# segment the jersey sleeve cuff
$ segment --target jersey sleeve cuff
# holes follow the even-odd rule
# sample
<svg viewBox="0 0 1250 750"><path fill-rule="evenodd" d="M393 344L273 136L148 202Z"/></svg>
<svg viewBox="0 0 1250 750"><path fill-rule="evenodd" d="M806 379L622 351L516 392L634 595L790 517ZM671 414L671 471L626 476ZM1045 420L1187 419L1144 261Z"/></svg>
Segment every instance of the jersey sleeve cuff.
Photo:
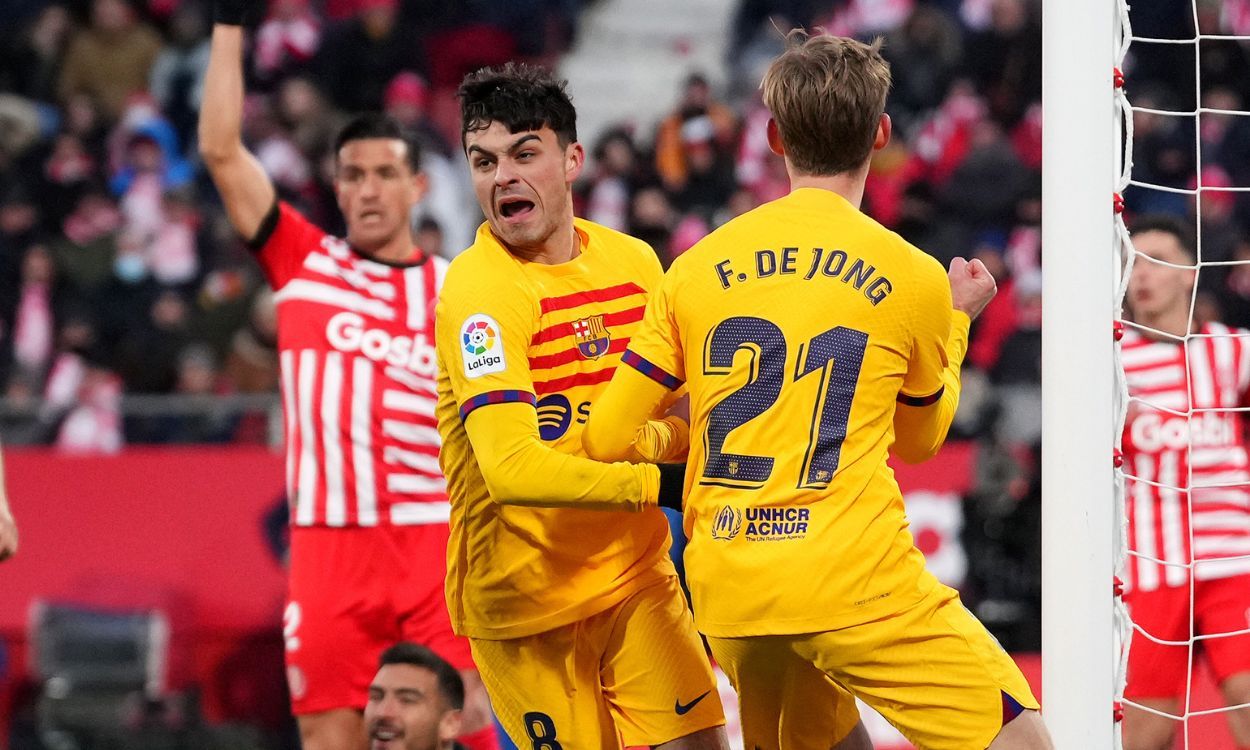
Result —
<svg viewBox="0 0 1250 750"><path fill-rule="evenodd" d="M532 406L536 404L536 398L534 394L528 391L520 390L497 390L484 393L471 397L461 404L459 411L462 422L466 420L470 413L483 406L502 403L526 403Z"/></svg>
<svg viewBox="0 0 1250 750"><path fill-rule="evenodd" d="M897 397L897 402L907 406L918 407L926 407L936 403L940 400L946 387L944 385L935 392L926 396L911 396L900 392Z"/></svg>
<svg viewBox="0 0 1250 750"><path fill-rule="evenodd" d="M281 214L279 201L275 200L261 222L254 236L250 238L245 238L245 243L252 252L259 252L269 242L277 228Z"/></svg>
<svg viewBox="0 0 1250 750"><path fill-rule="evenodd" d="M683 385L683 381L660 367L642 357L631 350L626 349L622 356L622 362L670 390L675 390Z"/></svg>

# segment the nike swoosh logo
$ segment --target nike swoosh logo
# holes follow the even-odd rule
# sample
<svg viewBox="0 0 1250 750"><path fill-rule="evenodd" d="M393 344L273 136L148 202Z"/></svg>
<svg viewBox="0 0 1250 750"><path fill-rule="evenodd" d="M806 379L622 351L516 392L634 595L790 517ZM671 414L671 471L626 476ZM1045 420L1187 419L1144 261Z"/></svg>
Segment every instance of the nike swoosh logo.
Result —
<svg viewBox="0 0 1250 750"><path fill-rule="evenodd" d="M708 695L710 694L710 689L687 704L682 704L678 698L675 704L675 713L678 715L685 715L690 711Z"/></svg>

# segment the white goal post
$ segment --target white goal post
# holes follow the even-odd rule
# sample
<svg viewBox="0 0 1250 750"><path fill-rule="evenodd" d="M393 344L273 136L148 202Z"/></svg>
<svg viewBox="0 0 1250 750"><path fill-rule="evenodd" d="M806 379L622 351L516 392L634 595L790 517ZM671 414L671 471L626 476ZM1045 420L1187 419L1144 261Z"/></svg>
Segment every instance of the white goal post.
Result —
<svg viewBox="0 0 1250 750"><path fill-rule="evenodd" d="M1043 7L1043 379L1043 606L1043 716L1058 749L1109 750L1119 745L1113 717L1117 660L1113 616L1113 542L1116 531L1113 454L1114 440L1113 314L1118 250L1112 199L1116 188L1115 151L1118 146L1113 89L1118 11L1115 3L1098 0L1044 0Z"/></svg>

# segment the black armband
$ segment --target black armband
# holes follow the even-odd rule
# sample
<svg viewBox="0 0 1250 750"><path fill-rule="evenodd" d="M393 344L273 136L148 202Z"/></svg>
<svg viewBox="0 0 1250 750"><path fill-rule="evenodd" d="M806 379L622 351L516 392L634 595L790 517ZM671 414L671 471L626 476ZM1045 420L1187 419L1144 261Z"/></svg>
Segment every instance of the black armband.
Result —
<svg viewBox="0 0 1250 750"><path fill-rule="evenodd" d="M279 204L276 199L262 220L254 236L250 238L245 238L245 242L251 251L258 252L267 244L276 229L280 216Z"/></svg>
<svg viewBox="0 0 1250 750"><path fill-rule="evenodd" d="M683 498L686 464L656 464L660 472L660 484L657 499L658 505L680 511L683 507Z"/></svg>

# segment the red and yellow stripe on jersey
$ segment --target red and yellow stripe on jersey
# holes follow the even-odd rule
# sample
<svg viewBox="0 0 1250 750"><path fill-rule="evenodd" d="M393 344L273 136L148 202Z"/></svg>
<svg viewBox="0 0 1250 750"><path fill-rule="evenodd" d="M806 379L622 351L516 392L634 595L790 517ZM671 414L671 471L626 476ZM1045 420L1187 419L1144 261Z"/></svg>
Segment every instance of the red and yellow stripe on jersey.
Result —
<svg viewBox="0 0 1250 750"><path fill-rule="evenodd" d="M660 281L663 272L653 251L645 243L587 221L575 221L582 251L574 260L558 265L526 262L510 254L483 224L473 245L451 263L439 301L436 340L440 364L438 418L444 442L441 458L452 503L447 598L454 627L460 633L483 639L515 639L565 625L609 608L645 586L674 573L666 552L670 541L664 516L654 506L636 512L585 508L653 506L659 478L653 466L595 463L582 458L581 434L592 404L607 385L644 314L647 296ZM476 437L483 430L534 431L547 449L516 471L533 483L534 503L551 504L547 486L561 484L552 491L597 501L580 508L542 508L516 504L517 498L492 497L486 482L490 476L498 496L509 477L483 472L465 424L471 424ZM533 404L537 423L517 424L516 403ZM514 404L493 412L491 404Z"/></svg>
<svg viewBox="0 0 1250 750"><path fill-rule="evenodd" d="M872 621L914 605L937 585L909 534L902 496L886 459L899 429L898 453L917 460L940 448L958 397L958 366L966 347L968 316L953 315L949 281L939 263L876 223L834 192L801 189L728 222L678 259L649 303L646 319L623 357L625 365L597 406L586 437L593 457L617 458L666 391L685 381L689 389L691 422L684 520L689 541L684 558L697 622L707 636L730 637L818 632Z"/></svg>

